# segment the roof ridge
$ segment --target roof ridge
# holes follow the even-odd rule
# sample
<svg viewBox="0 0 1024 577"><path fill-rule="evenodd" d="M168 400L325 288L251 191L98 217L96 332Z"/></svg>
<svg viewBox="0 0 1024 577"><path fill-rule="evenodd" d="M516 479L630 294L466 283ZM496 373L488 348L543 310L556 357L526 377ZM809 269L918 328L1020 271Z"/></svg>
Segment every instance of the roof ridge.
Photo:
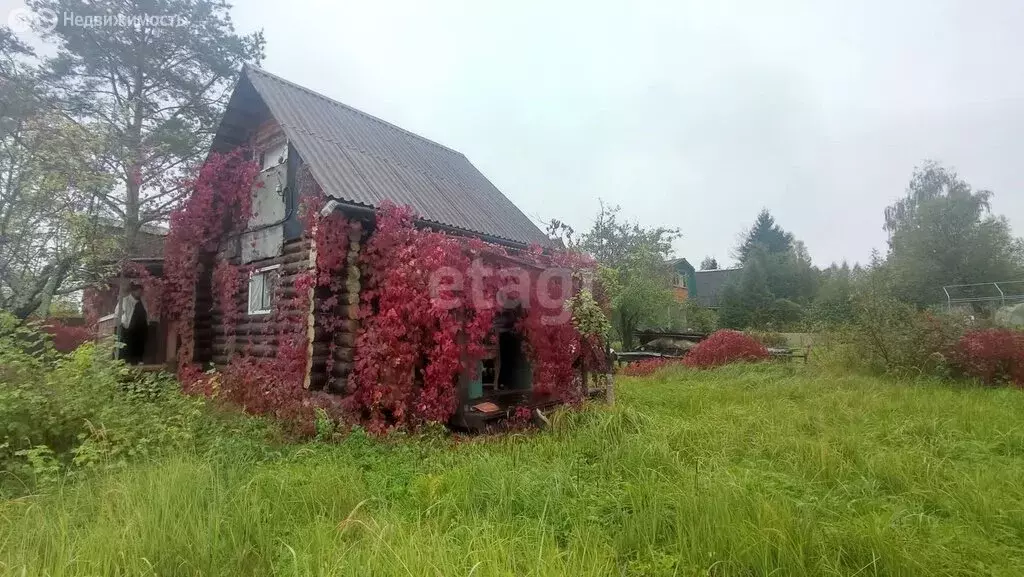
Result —
<svg viewBox="0 0 1024 577"><path fill-rule="evenodd" d="M422 136L375 116L320 93L267 71L253 64L246 63L243 67L243 73L247 70L260 74L272 80L279 82L356 113L414 138L461 156L466 156L459 151Z"/></svg>

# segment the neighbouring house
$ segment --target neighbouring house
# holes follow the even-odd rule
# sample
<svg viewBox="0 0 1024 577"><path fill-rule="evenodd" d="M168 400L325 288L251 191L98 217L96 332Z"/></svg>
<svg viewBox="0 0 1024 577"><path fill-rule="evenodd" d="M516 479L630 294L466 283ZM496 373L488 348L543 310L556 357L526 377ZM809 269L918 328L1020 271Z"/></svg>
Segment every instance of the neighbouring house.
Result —
<svg viewBox="0 0 1024 577"><path fill-rule="evenodd" d="M665 261L673 270L673 290L677 302L691 300L705 307L716 309L721 306L721 296L723 288L733 282L737 282L742 272L741 268L706 270L697 270L684 258L677 258Z"/></svg>
<svg viewBox="0 0 1024 577"><path fill-rule="evenodd" d="M695 268L684 258L669 259L666 263L672 268L672 287L674 295L676 301L681 303L687 300L691 293L691 287L695 287Z"/></svg>
<svg viewBox="0 0 1024 577"><path fill-rule="evenodd" d="M159 279L163 274L163 263L164 243L168 232L165 227L151 224L141 225L136 241L136 251L103 283L96 283L83 292L83 312L86 321L95 327L98 337L102 338L115 335L117 330L115 312L121 281L140 282L140 276ZM168 349L169 326L160 317L159 292L154 290L144 291L143 301L149 314L149 326L143 361L146 365L164 365L174 360L173 351ZM121 225L112 223L103 226L98 233L110 238L112 242L119 242L122 232Z"/></svg>
<svg viewBox="0 0 1024 577"><path fill-rule="evenodd" d="M360 252L374 231L377 208L387 202L411 207L418 216L417 224L458 237L483 240L489 246L501 247L492 260L516 260L508 255L534 246L551 247L551 240L480 172L463 154L252 66L244 66L212 145L212 152L252 151L261 171L252 195L253 211L246 230L227 248L203 257L196 285L190 361L203 366L224 366L239 355L273 359L282 346L276 330L275 301L297 293L296 280L315 262L318 247L310 239L309 224L301 214L308 201L319 201L321 218L340 213L349 224L342 262L346 283L331 296L333 318L329 321L321 303L308 307L308 355L303 384L312 391L343 392L353 368L360 325ZM514 313L497 314L493 324L494 344L473 372L458 379L458 408L451 422L472 429L518 406L540 406L532 391L533 370L525 356L523 335L519 334ZM216 268L225 261L245 268L248 276L238 297L237 319L216 308L219 289ZM165 349L170 357L183 346L172 338Z"/></svg>

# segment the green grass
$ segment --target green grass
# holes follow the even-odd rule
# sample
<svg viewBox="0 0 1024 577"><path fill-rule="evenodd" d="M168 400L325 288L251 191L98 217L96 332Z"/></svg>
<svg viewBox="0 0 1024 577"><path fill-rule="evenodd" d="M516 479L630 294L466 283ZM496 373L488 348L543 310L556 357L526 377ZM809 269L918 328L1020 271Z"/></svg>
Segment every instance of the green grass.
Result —
<svg viewBox="0 0 1024 577"><path fill-rule="evenodd" d="M616 406L559 415L553 429L544 433L455 440L435 436L375 441L356 434L339 443L290 446L266 453L251 449L252 439L226 440L208 455L184 454L64 486L49 493L0 503L0 573L23 575L492 575L1021 575L1024 571L1024 394L1014 390L967 389L931 382L906 383L822 373L811 367L779 365L703 372L669 371L648 379L621 379Z"/></svg>

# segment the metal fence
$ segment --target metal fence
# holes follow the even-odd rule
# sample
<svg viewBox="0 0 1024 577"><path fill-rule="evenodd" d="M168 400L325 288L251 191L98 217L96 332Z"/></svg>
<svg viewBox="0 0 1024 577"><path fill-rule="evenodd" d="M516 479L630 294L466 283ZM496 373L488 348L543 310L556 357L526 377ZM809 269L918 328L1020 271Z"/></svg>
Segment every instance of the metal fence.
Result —
<svg viewBox="0 0 1024 577"><path fill-rule="evenodd" d="M1024 302L1024 280L1014 281L979 283L942 286L947 299L947 308L951 309L957 305L987 305L1000 307Z"/></svg>

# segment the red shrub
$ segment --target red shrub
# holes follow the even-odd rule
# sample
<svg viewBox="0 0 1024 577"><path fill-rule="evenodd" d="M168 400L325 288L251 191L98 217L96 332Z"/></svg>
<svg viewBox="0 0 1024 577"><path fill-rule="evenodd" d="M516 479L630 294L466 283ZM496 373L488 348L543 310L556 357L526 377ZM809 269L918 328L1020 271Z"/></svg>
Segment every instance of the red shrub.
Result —
<svg viewBox="0 0 1024 577"><path fill-rule="evenodd" d="M49 334L53 337L53 345L56 350L62 352L71 352L86 342L92 340L93 334L89 328L84 326L66 326L55 321L46 323L42 328L43 331Z"/></svg>
<svg viewBox="0 0 1024 577"><path fill-rule="evenodd" d="M679 359L663 358L651 358L628 364L622 371L622 374L626 376L638 377L647 376L667 366L679 364Z"/></svg>
<svg viewBox="0 0 1024 577"><path fill-rule="evenodd" d="M1011 382L1020 387L1024 387L1024 333L1005 329L986 329L967 332L957 343L952 353L953 364L965 375L980 379L987 384L996 384L1004 382Z"/></svg>
<svg viewBox="0 0 1024 577"><path fill-rule="evenodd" d="M690 350L683 360L684 364L689 367L700 368L707 368L739 361L754 361L766 359L770 356L767 348L751 336L742 332L731 330L719 330Z"/></svg>

